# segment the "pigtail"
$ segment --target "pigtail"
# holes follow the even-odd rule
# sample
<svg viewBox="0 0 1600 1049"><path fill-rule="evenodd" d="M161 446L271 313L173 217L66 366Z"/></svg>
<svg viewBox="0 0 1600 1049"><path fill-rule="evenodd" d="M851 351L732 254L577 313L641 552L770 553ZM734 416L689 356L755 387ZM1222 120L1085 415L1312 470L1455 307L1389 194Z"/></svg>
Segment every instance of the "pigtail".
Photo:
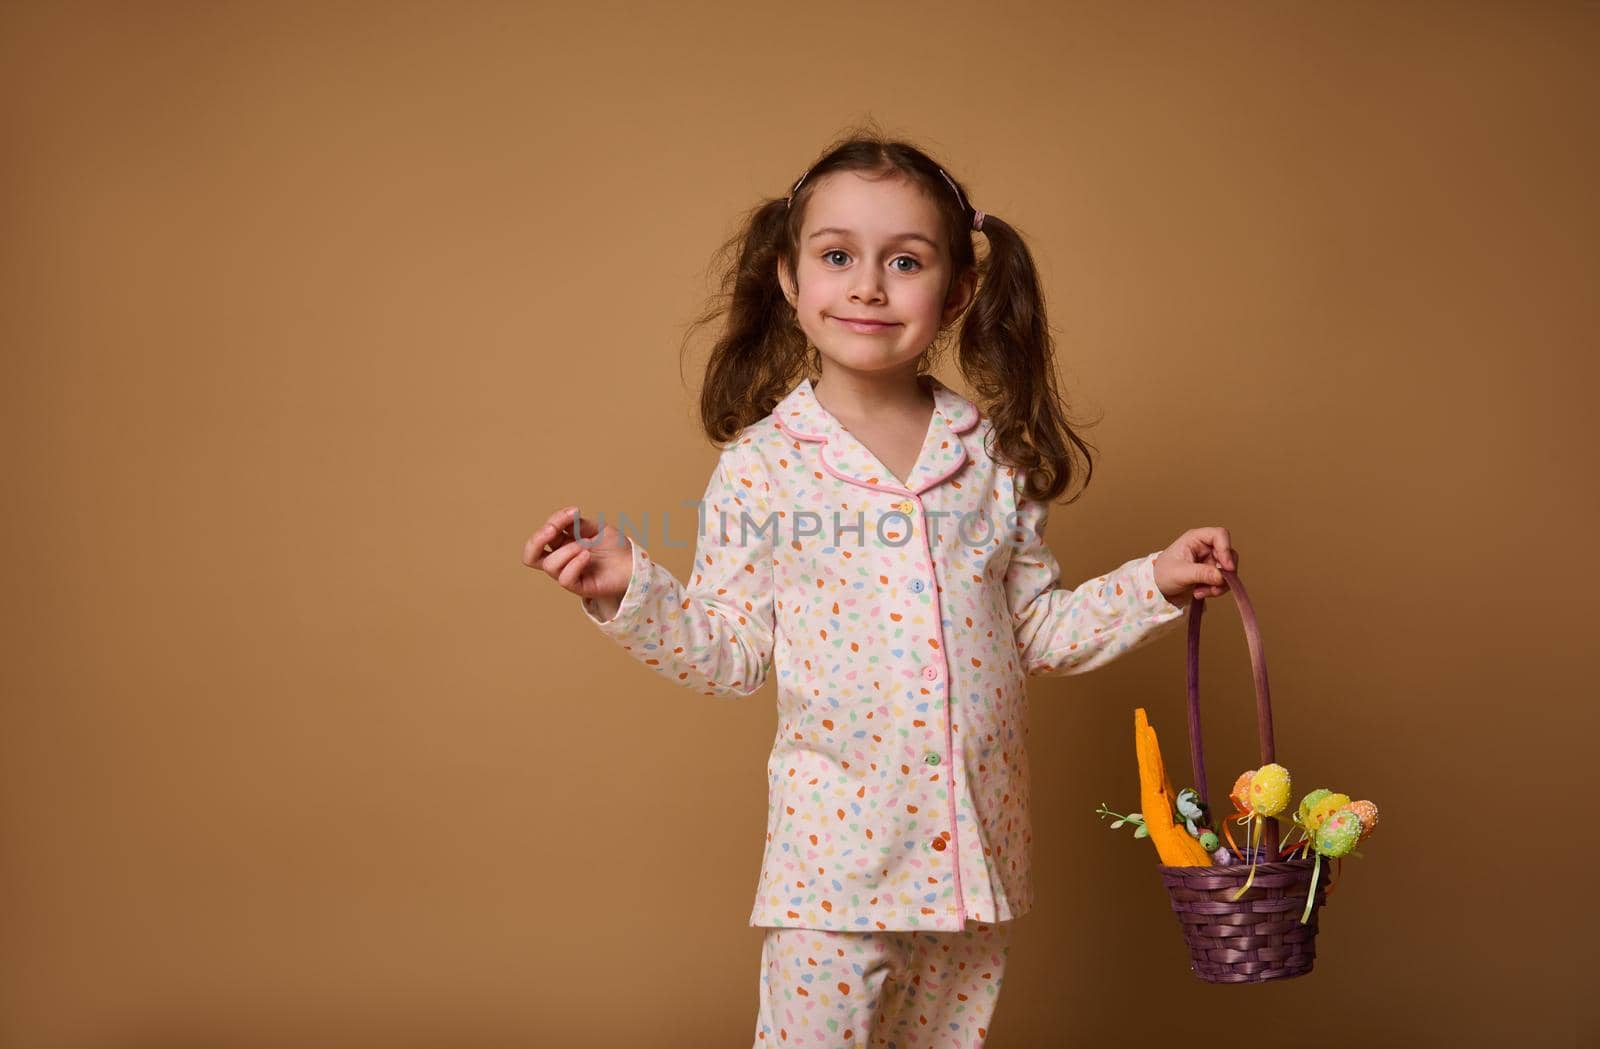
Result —
<svg viewBox="0 0 1600 1049"><path fill-rule="evenodd" d="M805 373L807 341L777 279L777 264L792 236L788 227L793 217L782 196L759 205L747 214L736 233L724 243L713 263L722 275L721 289L711 307L693 321L683 343L686 351L691 332L726 315L726 321L710 355L700 398L701 421L708 436L719 444L729 440L750 424L765 416Z"/></svg>
<svg viewBox="0 0 1600 1049"><path fill-rule="evenodd" d="M1040 502L1052 502L1071 485L1081 468L1085 488L1094 470L1091 446L1070 427L1056 380L1053 340L1050 333L1037 268L1023 238L1014 227L986 212L980 228L990 247L978 288L960 329L958 356L960 370L990 418L995 444L994 458L1025 471L1023 498Z"/></svg>

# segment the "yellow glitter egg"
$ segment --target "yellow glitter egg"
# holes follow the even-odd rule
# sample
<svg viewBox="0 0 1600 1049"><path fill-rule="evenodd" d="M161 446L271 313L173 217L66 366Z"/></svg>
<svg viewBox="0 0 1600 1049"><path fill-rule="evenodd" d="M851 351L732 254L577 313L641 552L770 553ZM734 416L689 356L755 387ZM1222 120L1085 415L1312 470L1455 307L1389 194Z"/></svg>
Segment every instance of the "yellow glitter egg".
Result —
<svg viewBox="0 0 1600 1049"><path fill-rule="evenodd" d="M1311 808L1333 792L1327 788L1317 788L1306 795L1297 807L1294 817L1294 822L1303 826L1306 822Z"/></svg>
<svg viewBox="0 0 1600 1049"><path fill-rule="evenodd" d="M1291 782L1288 770L1279 764L1269 763L1257 770L1251 779L1249 787L1250 804L1253 811L1262 816L1275 816L1286 808L1290 798Z"/></svg>
<svg viewBox="0 0 1600 1049"><path fill-rule="evenodd" d="M1348 795L1341 793L1331 793L1309 808L1304 825L1309 833L1314 834L1332 814L1350 804L1351 800Z"/></svg>
<svg viewBox="0 0 1600 1049"><path fill-rule="evenodd" d="M1365 840L1376 826L1378 822L1378 809L1374 802L1367 800L1353 801L1348 806L1358 817L1362 825L1362 829L1358 843Z"/></svg>

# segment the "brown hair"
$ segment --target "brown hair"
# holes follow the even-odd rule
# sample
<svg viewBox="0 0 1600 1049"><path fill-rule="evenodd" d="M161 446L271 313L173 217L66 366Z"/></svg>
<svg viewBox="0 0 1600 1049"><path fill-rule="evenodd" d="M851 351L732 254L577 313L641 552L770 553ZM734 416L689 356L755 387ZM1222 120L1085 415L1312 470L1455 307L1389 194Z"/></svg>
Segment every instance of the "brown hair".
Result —
<svg viewBox="0 0 1600 1049"><path fill-rule="evenodd" d="M874 130L857 129L827 149L807 171L791 202L786 196L767 199L749 211L714 260L722 288L706 311L691 323L688 334L726 314L726 323L710 354L700 400L701 420L710 439L721 444L770 412L790 390L820 365L777 279L777 260L798 273L798 245L807 203L819 178L833 172L851 171L903 177L926 192L940 209L952 258L951 284L973 270L979 277L974 299L959 321L957 363L979 409L991 422L995 446L987 450L996 461L1026 471L1019 498L1051 503L1074 481L1079 455L1083 460L1083 486L1087 486L1093 467L1089 444L1070 427L1056 381L1053 347L1035 263L1019 231L986 211L982 225L989 252L981 261L975 251L969 195L956 179L959 197L940 170L949 171L911 143L886 138ZM948 327L918 364L919 375L930 370Z"/></svg>

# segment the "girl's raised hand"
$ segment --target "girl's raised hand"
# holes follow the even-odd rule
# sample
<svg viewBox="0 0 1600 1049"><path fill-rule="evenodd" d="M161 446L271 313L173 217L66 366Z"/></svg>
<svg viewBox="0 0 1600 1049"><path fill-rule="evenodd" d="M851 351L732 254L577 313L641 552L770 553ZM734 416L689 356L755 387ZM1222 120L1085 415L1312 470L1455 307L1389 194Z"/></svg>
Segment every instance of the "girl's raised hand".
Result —
<svg viewBox="0 0 1600 1049"><path fill-rule="evenodd" d="M525 542L523 564L547 573L563 588L583 598L620 599L626 592L632 573L632 549L616 528L608 524L601 526L579 516L578 507L570 506L557 511ZM581 544L575 540L574 527L579 529L586 542Z"/></svg>
<svg viewBox="0 0 1600 1049"><path fill-rule="evenodd" d="M1221 526L1194 528L1185 532L1158 556L1154 564L1155 581L1164 596L1175 605L1181 605L1192 599L1204 599L1228 592L1229 588L1218 566L1237 572L1238 551L1233 547L1227 530Z"/></svg>

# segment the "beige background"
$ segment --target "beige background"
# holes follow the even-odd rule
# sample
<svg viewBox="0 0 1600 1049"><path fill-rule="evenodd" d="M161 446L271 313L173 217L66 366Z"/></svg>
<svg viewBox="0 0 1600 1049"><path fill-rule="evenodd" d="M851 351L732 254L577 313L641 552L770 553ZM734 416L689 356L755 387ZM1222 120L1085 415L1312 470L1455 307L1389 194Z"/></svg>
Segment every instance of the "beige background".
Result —
<svg viewBox="0 0 1600 1049"><path fill-rule="evenodd" d="M1385 821L1329 902L1310 978L1236 989L1194 980L1148 844L1109 830L1092 809L1137 807L1130 711L1148 707L1174 765L1184 769L1181 634L1085 677L1038 679L1033 689L1038 908L1021 923L990 1046L1164 1045L1259 1032L1303 1045L1571 1045L1595 1013L1574 1003L1592 932L1592 768L1595 487L1598 10L1594 4L1338 3L632 5L8 4L0 13L0 336L5 350L6 616L0 762L0 1045L17 1048L748 1046L754 1026L760 932L746 926L759 866L773 687L741 703L700 698L651 676L587 624L574 597L518 563L523 539L561 504L650 512L699 496L716 454L694 427L695 373L680 374L677 341L706 292L705 264L742 210L791 184L835 133L865 118L923 143L970 185L975 203L1024 229L1043 271L1065 384L1103 454L1088 496L1053 519L1050 537L1071 585L1206 523L1230 527L1265 631L1281 758L1302 790L1325 783L1378 801ZM1214 793L1255 760L1248 663L1235 609L1214 601L1204 670ZM681 577L689 550L657 550Z"/></svg>

